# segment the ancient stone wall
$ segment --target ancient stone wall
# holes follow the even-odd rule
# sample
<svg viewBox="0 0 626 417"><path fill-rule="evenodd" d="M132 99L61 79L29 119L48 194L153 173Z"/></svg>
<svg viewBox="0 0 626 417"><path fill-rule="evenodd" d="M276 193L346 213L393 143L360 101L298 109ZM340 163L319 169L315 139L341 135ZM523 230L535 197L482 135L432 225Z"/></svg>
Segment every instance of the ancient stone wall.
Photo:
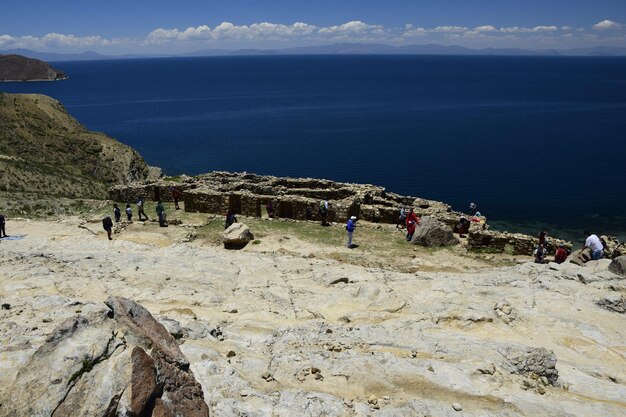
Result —
<svg viewBox="0 0 626 417"><path fill-rule="evenodd" d="M538 241L536 237L515 233L508 233L489 230L471 229L468 235L468 250L484 251L496 253L509 253L515 255L523 255L532 256L537 246ZM562 240L554 239L549 239L546 247L549 254L553 256L559 244L564 244L567 249L571 249L571 243Z"/></svg>

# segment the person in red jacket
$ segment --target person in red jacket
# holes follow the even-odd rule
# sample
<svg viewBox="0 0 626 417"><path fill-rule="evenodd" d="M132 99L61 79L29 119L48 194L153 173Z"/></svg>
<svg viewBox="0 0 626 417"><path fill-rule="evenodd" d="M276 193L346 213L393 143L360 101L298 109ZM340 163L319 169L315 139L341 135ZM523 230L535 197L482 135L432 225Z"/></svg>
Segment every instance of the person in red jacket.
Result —
<svg viewBox="0 0 626 417"><path fill-rule="evenodd" d="M567 258L569 254L568 253L563 244L562 245L561 243L556 251L555 258L555 262L559 264L563 263Z"/></svg>
<svg viewBox="0 0 626 417"><path fill-rule="evenodd" d="M407 241L411 241L416 228L416 226L420 224L420 220L414 212L412 208L411 208L408 213L406 218L407 236L406 234Z"/></svg>

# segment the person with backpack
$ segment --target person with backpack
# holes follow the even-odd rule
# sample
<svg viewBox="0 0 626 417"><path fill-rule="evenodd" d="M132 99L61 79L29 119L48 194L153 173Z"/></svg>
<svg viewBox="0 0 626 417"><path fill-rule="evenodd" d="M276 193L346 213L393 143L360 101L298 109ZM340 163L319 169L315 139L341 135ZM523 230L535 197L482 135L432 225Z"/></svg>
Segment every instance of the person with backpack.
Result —
<svg viewBox="0 0 626 417"><path fill-rule="evenodd" d="M128 221L132 221L132 209L129 203L128 205L127 203L125 213L126 211L127 219Z"/></svg>
<svg viewBox="0 0 626 417"><path fill-rule="evenodd" d="M559 264L564 263L567 258L569 254L567 250L565 248L563 244L560 244L556 251L555 256L555 262Z"/></svg>
<svg viewBox="0 0 626 417"><path fill-rule="evenodd" d="M116 223L120 222L121 217L121 213L120 209L117 204L114 204L114 213L115 221Z"/></svg>
<svg viewBox="0 0 626 417"><path fill-rule="evenodd" d="M158 218L160 227L166 227L166 215L164 206L162 202L158 200L156 207L156 211Z"/></svg>
<svg viewBox="0 0 626 417"><path fill-rule="evenodd" d="M112 230L113 224L112 220L110 216L106 216L102 221L103 225L103 229L107 232L108 240L112 240Z"/></svg>
<svg viewBox="0 0 626 417"><path fill-rule="evenodd" d="M356 229L356 223L357 219L356 216L351 216L346 225L347 235L347 242L346 246L349 248L353 248L353 244L352 242L354 230Z"/></svg>

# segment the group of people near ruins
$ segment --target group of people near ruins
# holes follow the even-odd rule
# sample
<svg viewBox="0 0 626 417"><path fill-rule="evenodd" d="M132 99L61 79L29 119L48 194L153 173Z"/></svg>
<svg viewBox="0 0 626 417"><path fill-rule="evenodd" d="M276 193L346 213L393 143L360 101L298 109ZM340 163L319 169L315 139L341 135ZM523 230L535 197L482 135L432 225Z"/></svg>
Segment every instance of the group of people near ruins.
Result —
<svg viewBox="0 0 626 417"><path fill-rule="evenodd" d="M168 227L165 208L162 202L158 201L155 209L160 227ZM144 207L145 205L145 200L141 197L139 197L136 203L138 215L140 221L146 221L150 219L145 213ZM107 216L102 219L103 228L107 233L108 239L112 241L112 232L114 224L110 216ZM113 212L115 223L119 223L121 220L121 209L116 202L113 206ZM132 222L133 212L131 205L127 202L125 210L127 221Z"/></svg>

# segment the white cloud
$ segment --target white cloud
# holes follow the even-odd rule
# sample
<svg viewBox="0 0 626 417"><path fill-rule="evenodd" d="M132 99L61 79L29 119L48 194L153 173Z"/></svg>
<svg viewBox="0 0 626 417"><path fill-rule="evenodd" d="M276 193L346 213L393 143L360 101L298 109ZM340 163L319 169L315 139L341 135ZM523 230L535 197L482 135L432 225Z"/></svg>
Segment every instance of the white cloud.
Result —
<svg viewBox="0 0 626 417"><path fill-rule="evenodd" d="M607 30L618 30L622 28L624 26L619 23L609 20L604 20L592 26L593 29L602 31Z"/></svg>
<svg viewBox="0 0 626 417"><path fill-rule="evenodd" d="M460 33L464 32L468 30L468 28L463 26L438 26L431 30L431 32L440 33Z"/></svg>
<svg viewBox="0 0 626 417"><path fill-rule="evenodd" d="M608 46L626 46L626 34L616 29L624 29L625 25L607 19L588 28L574 28L570 26L540 25L532 27L513 26L503 27L488 24L471 28L457 25L444 25L428 28L407 24L402 27L387 27L356 20L336 25L324 27L302 22L287 24L264 22L240 25L229 22L223 22L214 27L203 25L181 28L157 28L141 38L108 39L97 35L89 36L79 36L71 34L51 33L40 36L16 36L9 34L0 34L0 49L23 48L53 51L83 51L91 48L105 53L130 52L154 52L191 51L205 47L244 48L265 48L321 44L333 42L382 42L400 45L415 41L448 44L452 43L472 47L497 46L515 46L532 48L551 43L553 47L564 46L573 46L576 41L589 44L605 40Z"/></svg>
<svg viewBox="0 0 626 417"><path fill-rule="evenodd" d="M474 28L473 31L481 33L482 32L492 32L497 31L497 28L492 25L486 25L482 26L479 26Z"/></svg>

